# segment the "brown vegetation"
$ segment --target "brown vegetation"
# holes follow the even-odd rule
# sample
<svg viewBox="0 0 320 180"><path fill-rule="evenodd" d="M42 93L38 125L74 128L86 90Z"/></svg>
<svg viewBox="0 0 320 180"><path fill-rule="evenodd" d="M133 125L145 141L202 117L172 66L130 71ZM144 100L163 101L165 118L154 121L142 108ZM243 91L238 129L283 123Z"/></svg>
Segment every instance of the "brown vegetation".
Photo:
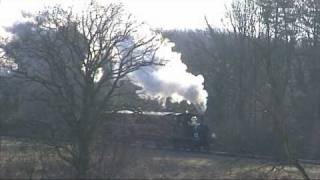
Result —
<svg viewBox="0 0 320 180"><path fill-rule="evenodd" d="M187 153L181 153L143 149L135 147L130 147L125 144L109 144L104 150L105 157L99 160L100 165L95 167L91 167L89 174L89 178L126 178L149 179L159 178L182 179L246 179L250 178L287 179L301 179L300 175L294 168L287 166L283 166L269 162L256 160L250 160L242 158L234 158ZM0 160L0 178L21 178L40 179L71 178L72 174L76 172L59 159L50 148L44 145L20 139L6 138L3 142L3 149ZM306 168L311 178L320 178L320 166L307 165Z"/></svg>

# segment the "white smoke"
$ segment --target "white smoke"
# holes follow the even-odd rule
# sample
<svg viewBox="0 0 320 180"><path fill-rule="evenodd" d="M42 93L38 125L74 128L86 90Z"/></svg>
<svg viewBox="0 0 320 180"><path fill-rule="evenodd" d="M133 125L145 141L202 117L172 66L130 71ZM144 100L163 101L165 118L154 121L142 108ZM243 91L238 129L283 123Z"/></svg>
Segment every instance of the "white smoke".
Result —
<svg viewBox="0 0 320 180"><path fill-rule="evenodd" d="M118 44L118 49L131 49L134 43L135 42L144 37L147 39L156 35L155 44L159 43L159 48L156 54L155 58L161 61L162 60L166 62L164 66L153 66L143 67L129 75L129 77L134 84L142 88L142 89L137 92L142 98L158 100L160 102L165 106L166 99L170 98L172 102L180 102L184 100L195 105L198 111L204 113L207 107L207 98L208 94L203 85L204 79L202 75L195 76L187 71L187 66L181 61L181 54L173 51L174 43L172 43L151 31L148 26L142 26L136 32L136 36L129 40ZM85 3L78 6L72 6L76 14L81 15L86 8ZM95 78L96 82L100 81L103 74L102 69L99 69ZM139 54L139 48L133 53ZM152 52L149 57L153 59ZM64 8L68 4L62 4ZM143 45L141 48L143 52Z"/></svg>
<svg viewBox="0 0 320 180"><path fill-rule="evenodd" d="M162 66L149 66L143 67L136 71L130 74L129 77L133 83L142 88L137 92L141 98L157 100L165 105L167 97L168 99L169 97L171 101L179 103L185 99L188 103L192 103L200 113L205 113L207 106L207 98L208 94L204 87L204 79L202 75L198 75L196 76L187 71L187 66L182 62L181 58L181 54L171 50L176 45L167 39L162 40L160 46L155 55L156 59L167 62Z"/></svg>

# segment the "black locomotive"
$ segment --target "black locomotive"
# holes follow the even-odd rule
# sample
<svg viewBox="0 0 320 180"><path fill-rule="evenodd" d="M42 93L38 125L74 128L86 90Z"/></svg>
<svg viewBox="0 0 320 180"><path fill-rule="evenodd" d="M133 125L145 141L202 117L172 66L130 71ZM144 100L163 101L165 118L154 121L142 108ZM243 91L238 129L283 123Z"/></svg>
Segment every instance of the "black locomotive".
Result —
<svg viewBox="0 0 320 180"><path fill-rule="evenodd" d="M116 112L108 113L105 129L106 129L106 138L109 137L109 140L117 141L121 142L128 141L133 144L139 144L145 146L150 146L160 148L171 148L191 150L195 150L208 151L212 143L212 139L210 136L210 131L208 127L204 122L203 116L197 114L187 113L159 112L141 112L120 111Z"/></svg>
<svg viewBox="0 0 320 180"><path fill-rule="evenodd" d="M197 150L203 150L208 151L210 148L210 140L211 140L208 126L204 123L204 121L203 116L187 113L183 113L176 116L178 122L176 127L175 125L176 133L174 139L173 137L173 142L172 144L176 147L174 148L179 148Z"/></svg>

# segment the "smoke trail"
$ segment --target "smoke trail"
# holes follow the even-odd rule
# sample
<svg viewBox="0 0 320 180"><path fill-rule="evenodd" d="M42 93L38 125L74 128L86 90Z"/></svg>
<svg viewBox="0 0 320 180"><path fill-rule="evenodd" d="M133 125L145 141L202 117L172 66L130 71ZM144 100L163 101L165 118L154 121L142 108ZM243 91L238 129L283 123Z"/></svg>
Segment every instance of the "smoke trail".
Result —
<svg viewBox="0 0 320 180"><path fill-rule="evenodd" d="M196 76L188 72L187 71L187 66L182 62L180 53L175 52L171 51L175 44L166 39L162 41L162 42L157 52L155 57L161 60L165 60L166 62L164 66L153 66L143 67L136 71L130 74L129 77L134 84L142 88L142 89L137 92L141 98L157 100L165 106L166 99L170 97L171 102L180 102L185 100L189 103L192 103L200 113L205 113L207 106L207 98L208 94L203 85L204 79L202 75L198 75Z"/></svg>
<svg viewBox="0 0 320 180"><path fill-rule="evenodd" d="M180 53L171 51L175 44L166 39L165 40L160 36L158 34L156 39L160 45L155 57L159 60L163 60L167 63L163 66L153 66L143 67L129 75L129 77L133 83L142 88L137 92L142 98L158 100L164 105L167 98L170 98L172 102L180 102L184 100L195 105L198 111L203 113L206 109L208 92L204 88L204 79L202 75L195 76L187 71L187 66L182 62ZM152 37L157 35L152 31L146 25L136 31L136 37L134 37L118 44L118 49L130 49L134 43L134 42L143 37ZM75 13L80 15L86 12L86 6L79 5L79 7L73 7L76 9ZM102 72L97 73L97 77L94 78L96 82L100 80L103 74L102 69L98 70ZM139 53L139 49L137 49L135 53ZM81 10L85 7L84 11ZM142 50L144 47L141 47Z"/></svg>

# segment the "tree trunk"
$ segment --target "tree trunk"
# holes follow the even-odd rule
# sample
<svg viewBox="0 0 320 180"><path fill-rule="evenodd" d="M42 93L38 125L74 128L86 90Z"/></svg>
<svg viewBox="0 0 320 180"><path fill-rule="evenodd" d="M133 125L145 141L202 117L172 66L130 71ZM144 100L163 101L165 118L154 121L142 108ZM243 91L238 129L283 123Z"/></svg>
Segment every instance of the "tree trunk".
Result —
<svg viewBox="0 0 320 180"><path fill-rule="evenodd" d="M77 179L86 179L89 168L90 159L89 144L88 138L84 137L85 138L79 138L78 145L77 144L78 150L78 155L77 159L78 159L76 168L77 172Z"/></svg>

